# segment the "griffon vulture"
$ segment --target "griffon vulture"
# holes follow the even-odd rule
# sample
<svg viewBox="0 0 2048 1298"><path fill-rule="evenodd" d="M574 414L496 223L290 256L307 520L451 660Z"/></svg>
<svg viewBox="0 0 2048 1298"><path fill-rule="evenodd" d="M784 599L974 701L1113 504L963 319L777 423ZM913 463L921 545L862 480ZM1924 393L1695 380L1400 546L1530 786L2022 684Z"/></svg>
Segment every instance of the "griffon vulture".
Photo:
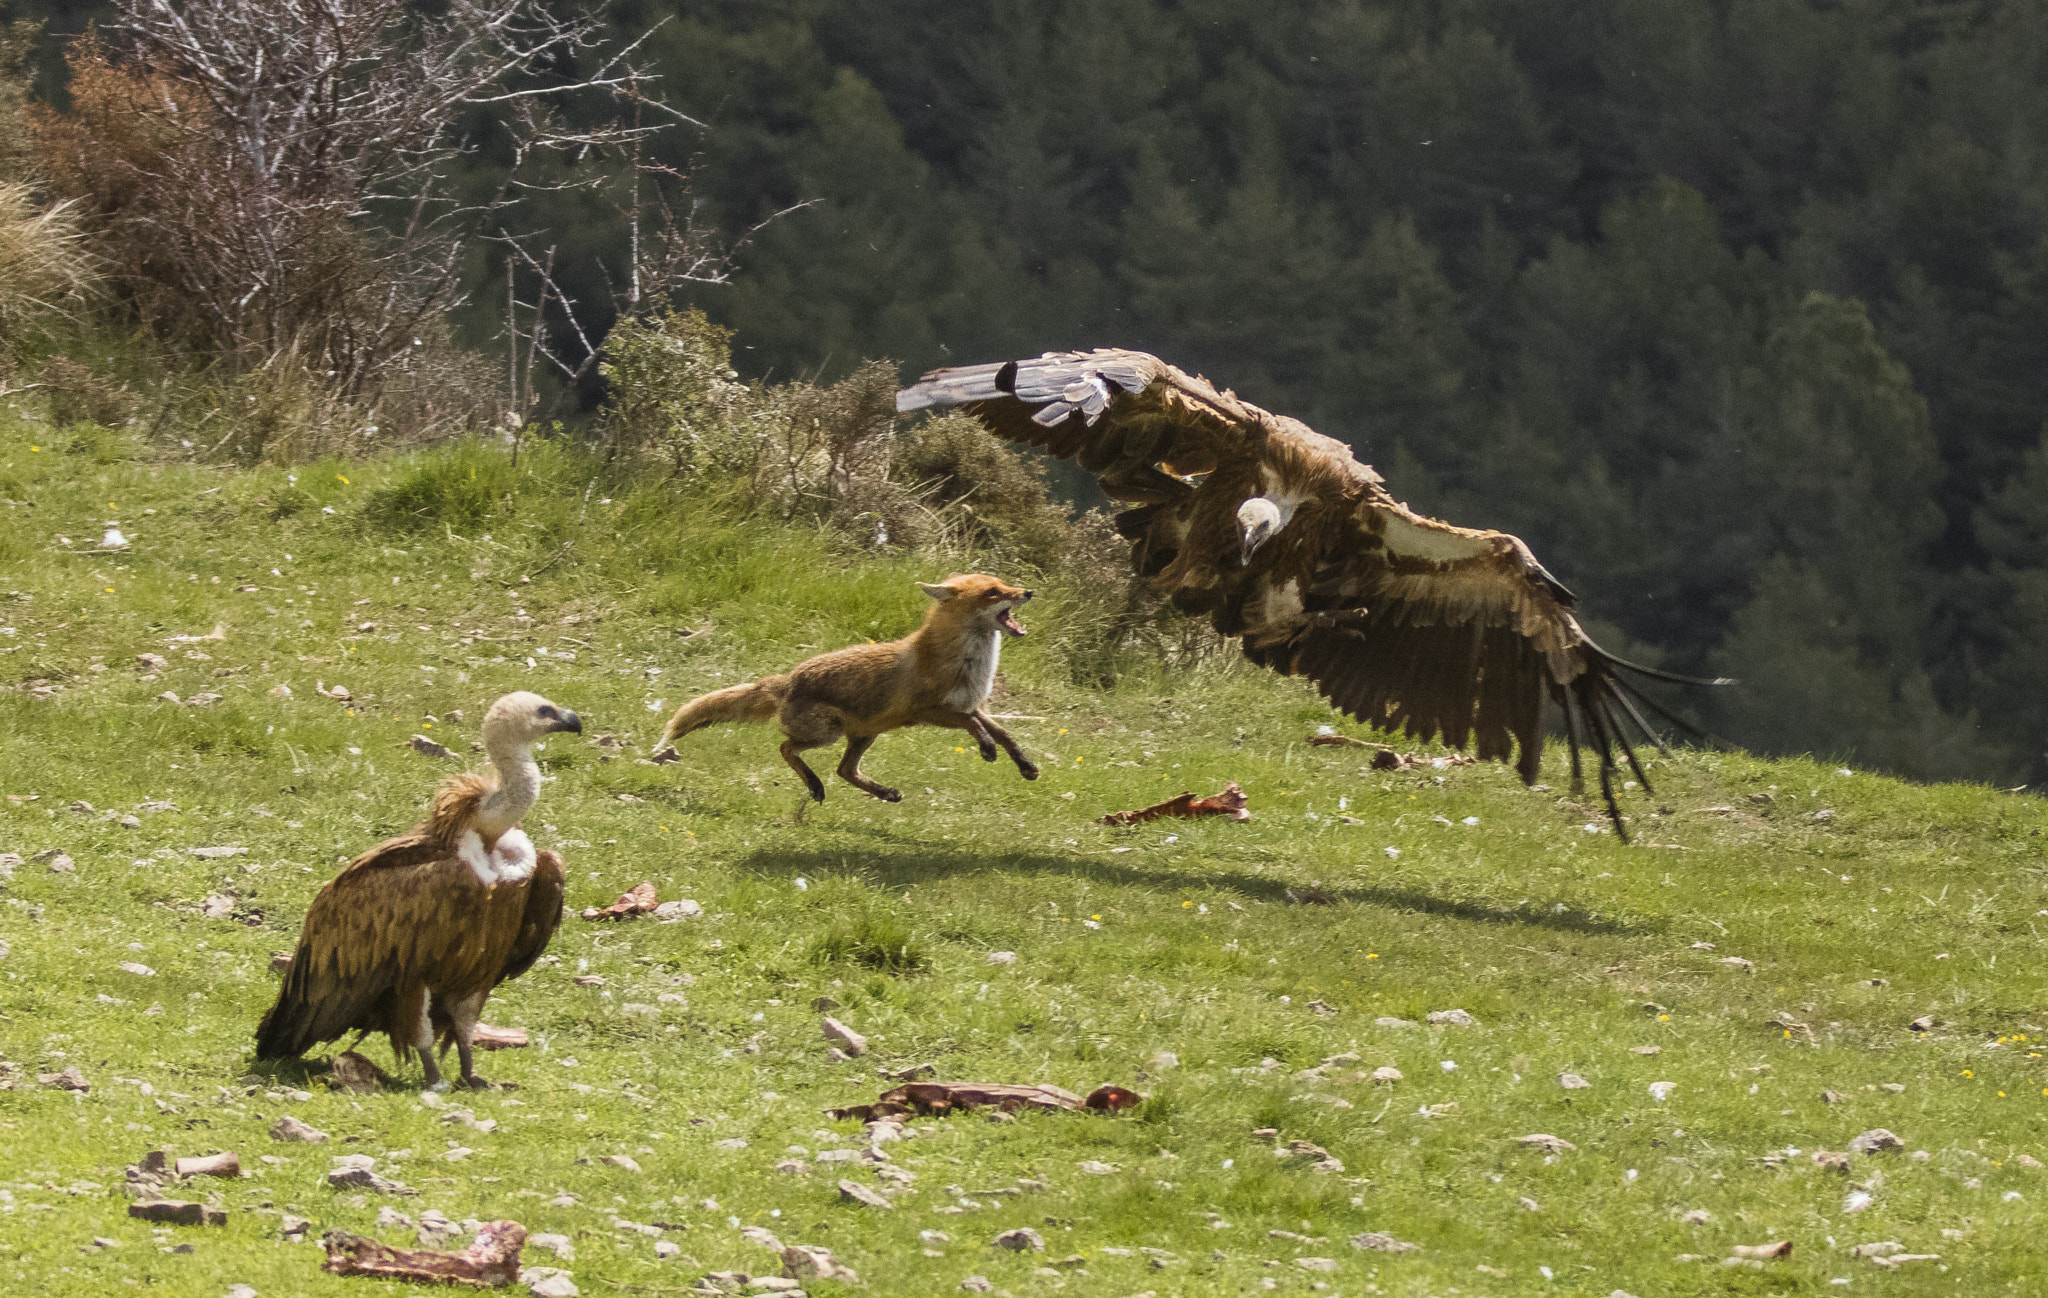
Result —
<svg viewBox="0 0 2048 1298"><path fill-rule="evenodd" d="M1602 788L1616 832L1626 835L1614 794L1615 746L1648 788L1623 724L1658 742L1643 710L1682 725L1639 692L1622 673L1701 684L1622 661L1592 643L1572 613L1575 599L1513 535L1456 527L1412 512L1342 443L1239 399L1146 353L1107 349L932 371L897 397L899 412L957 404L1003 437L1078 459L1111 498L1134 506L1116 517L1118 532L1133 541L1133 565L1187 613L1209 616L1219 633L1239 637L1246 657L1284 674L1308 676L1334 706L1369 724L1460 747L1473 742L1479 757L1514 762L1525 784L1538 775L1545 697L1562 709L1576 787L1582 742L1598 753Z"/></svg>
<svg viewBox="0 0 2048 1298"><path fill-rule="evenodd" d="M581 733L580 718L535 693L520 691L493 702L483 721L483 742L495 773L454 775L440 782L425 822L352 860L313 900L278 997L256 1031L258 1059L289 1058L350 1031L388 1033L398 1062L417 1052L430 1090L446 1090L433 1047L456 1045L464 1085L488 1085L474 1073L472 1039L483 1005L498 983L526 972L543 953L561 918L565 881L562 859L551 851L537 851L519 825L539 791L540 773L530 745L552 732Z"/></svg>

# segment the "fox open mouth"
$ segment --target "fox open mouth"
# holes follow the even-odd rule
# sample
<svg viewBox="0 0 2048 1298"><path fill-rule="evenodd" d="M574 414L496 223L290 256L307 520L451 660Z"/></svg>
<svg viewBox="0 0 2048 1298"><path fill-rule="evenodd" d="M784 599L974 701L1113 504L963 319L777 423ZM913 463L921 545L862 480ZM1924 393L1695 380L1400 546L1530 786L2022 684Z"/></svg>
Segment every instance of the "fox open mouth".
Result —
<svg viewBox="0 0 2048 1298"><path fill-rule="evenodd" d="M997 624L1003 631L1012 636L1019 637L1025 636L1027 632L1015 618L1013 607L1006 606L998 613Z"/></svg>

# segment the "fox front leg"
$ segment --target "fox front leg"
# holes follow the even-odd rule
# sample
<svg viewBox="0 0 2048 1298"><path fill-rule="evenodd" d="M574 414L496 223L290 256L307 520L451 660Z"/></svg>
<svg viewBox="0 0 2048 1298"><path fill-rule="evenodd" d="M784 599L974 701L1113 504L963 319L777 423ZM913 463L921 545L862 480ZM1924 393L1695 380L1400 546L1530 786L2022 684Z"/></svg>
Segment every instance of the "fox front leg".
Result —
<svg viewBox="0 0 2048 1298"><path fill-rule="evenodd" d="M977 710L973 715L985 733L1009 753L1023 778L1033 781L1039 777L1040 771L1028 758L1012 736L984 712ZM983 751L985 760L995 760L985 741Z"/></svg>

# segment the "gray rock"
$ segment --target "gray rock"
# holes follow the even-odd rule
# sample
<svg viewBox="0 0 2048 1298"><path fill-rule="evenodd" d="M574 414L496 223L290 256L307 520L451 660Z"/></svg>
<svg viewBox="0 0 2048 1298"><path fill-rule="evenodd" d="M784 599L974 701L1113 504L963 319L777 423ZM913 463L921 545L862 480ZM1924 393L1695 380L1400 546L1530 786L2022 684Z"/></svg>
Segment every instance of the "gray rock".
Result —
<svg viewBox="0 0 2048 1298"><path fill-rule="evenodd" d="M1028 1251L1042 1252L1045 1248L1044 1239L1034 1230L1027 1227L1020 1227L997 1234L992 1241L993 1245L1013 1251Z"/></svg>

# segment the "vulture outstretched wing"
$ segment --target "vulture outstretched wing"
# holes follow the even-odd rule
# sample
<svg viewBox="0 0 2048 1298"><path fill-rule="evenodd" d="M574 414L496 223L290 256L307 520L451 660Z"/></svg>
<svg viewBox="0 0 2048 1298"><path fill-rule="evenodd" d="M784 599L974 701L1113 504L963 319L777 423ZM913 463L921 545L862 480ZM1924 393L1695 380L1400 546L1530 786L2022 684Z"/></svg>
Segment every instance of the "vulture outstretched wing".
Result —
<svg viewBox="0 0 2048 1298"><path fill-rule="evenodd" d="M1288 417L1273 415L1143 352L1101 350L934 371L898 395L899 412L957 404L1005 438L1034 444L1092 470L1108 496L1135 506L1116 516L1119 532L1133 541L1133 564L1186 612L1209 616L1220 633L1240 637L1246 657L1284 674L1308 676L1335 706L1370 724L1513 762L1525 783L1537 778L1544 699L1562 709L1576 783L1582 743L1597 752L1602 789L1616 830L1625 834L1613 787L1617 750L1648 788L1627 730L1659 743L1645 712L1683 726L1637 690L1626 674L1685 681L1617 659L1589 639L1572 612L1574 598L1513 535L1455 527L1411 512L1343 445ZM1275 526L1249 537L1239 508L1257 496Z"/></svg>

